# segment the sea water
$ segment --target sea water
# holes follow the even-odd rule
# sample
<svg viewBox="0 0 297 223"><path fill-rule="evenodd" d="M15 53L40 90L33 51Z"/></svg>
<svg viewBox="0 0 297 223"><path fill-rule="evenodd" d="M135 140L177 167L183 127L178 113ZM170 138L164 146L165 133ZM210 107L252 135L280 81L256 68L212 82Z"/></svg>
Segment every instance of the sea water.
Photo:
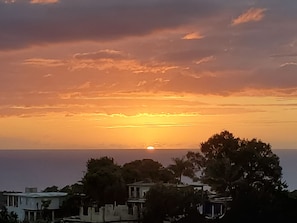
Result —
<svg viewBox="0 0 297 223"><path fill-rule="evenodd" d="M152 159L159 162L165 167L172 163L172 158L177 157L181 157L186 154L189 149L159 150L155 150L151 151L143 149L109 149L87 150L82 150L0 150L0 191L18 191L23 192L26 187L37 187L39 191L54 185L59 187L60 189L65 186L73 184L81 180L86 170L86 164L89 159L94 158L99 158L103 156L112 157L117 164L122 165L129 162L140 159ZM273 150L280 158L281 165L283 169L283 179L288 185L289 190L297 189L297 179L296 175L297 165L297 150Z"/></svg>

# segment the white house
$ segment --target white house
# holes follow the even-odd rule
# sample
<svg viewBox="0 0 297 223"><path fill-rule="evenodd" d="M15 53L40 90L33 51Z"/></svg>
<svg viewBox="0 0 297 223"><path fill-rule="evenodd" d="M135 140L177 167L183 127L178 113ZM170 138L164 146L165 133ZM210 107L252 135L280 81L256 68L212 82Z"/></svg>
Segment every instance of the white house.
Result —
<svg viewBox="0 0 297 223"><path fill-rule="evenodd" d="M142 219L143 215L142 215L145 207L146 195L152 186L157 185L154 183L141 181L133 183L127 185L128 187L128 199L125 205L107 204L101 207L95 205L91 207L86 206L81 208L79 218L72 218L64 219L64 222L90 222L94 223L113 222L136 222L141 219ZM199 212L209 219L213 219L221 217L225 214L226 210L226 200L224 197L223 199L212 197L207 203L203 203L197 207ZM203 189L205 185L200 184L194 185L187 185L182 184L178 185L174 185L180 188L189 187L187 186L193 187L203 193ZM172 184L166 184L164 185L172 186Z"/></svg>
<svg viewBox="0 0 297 223"><path fill-rule="evenodd" d="M134 214L129 212L129 209L127 205L105 204L107 205L105 205L101 207L96 206L90 207L81 207L80 212L79 220L75 219L64 219L64 222L94 222L98 223L109 222L134 222L138 220L138 216L136 210L134 210Z"/></svg>
<svg viewBox="0 0 297 223"><path fill-rule="evenodd" d="M67 194L68 193L54 192L27 192L23 193L5 193L6 198L6 207L9 212L15 212L18 216L18 220L21 221L27 220L28 221L35 221L41 217L42 210L45 208L51 213L51 220L53 221L55 217L55 211L59 209ZM48 207L43 207L47 205Z"/></svg>
<svg viewBox="0 0 297 223"><path fill-rule="evenodd" d="M126 204L124 205L111 204L107 204L101 207L95 205L91 207L81 207L80 212L79 219L70 219L68 218L64 219L64 222L94 222L98 223L105 222L135 222L142 218L142 213L145 201L145 196L151 187L155 185L155 183L135 182L137 183L128 184L128 199Z"/></svg>

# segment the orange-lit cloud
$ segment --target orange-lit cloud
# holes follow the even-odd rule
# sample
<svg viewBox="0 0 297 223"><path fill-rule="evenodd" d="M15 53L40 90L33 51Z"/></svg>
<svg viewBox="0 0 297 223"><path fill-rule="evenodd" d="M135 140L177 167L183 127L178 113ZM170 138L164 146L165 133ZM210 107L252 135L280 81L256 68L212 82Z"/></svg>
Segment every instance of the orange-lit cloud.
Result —
<svg viewBox="0 0 297 223"><path fill-rule="evenodd" d="M204 36L198 32L194 32L187 34L181 39L188 40L195 40L204 38Z"/></svg>
<svg viewBox="0 0 297 223"><path fill-rule="evenodd" d="M264 8L250 8L250 9L236 18L232 21L232 25L237 25L250 22L256 22L262 20L264 17L264 12L267 10Z"/></svg>
<svg viewBox="0 0 297 223"><path fill-rule="evenodd" d="M5 143L0 146L10 148L23 147L38 148L136 148L142 145L159 145L163 148L196 147L202 140L223 129L227 129L242 137L257 137L281 146L286 141L287 148L297 144L295 135L290 133L297 131L296 107L297 93L296 39L297 33L296 25L297 15L291 1L287 0L278 3L264 2L255 2L252 8L242 13L247 4L243 1L166 0L162 1L81 0L37 1L26 0L0 1L0 126L4 126L0 131L0 137ZM240 24L261 21L249 27ZM235 15L240 15L232 21L230 26L230 19ZM270 13L266 15L266 7Z"/></svg>
<svg viewBox="0 0 297 223"><path fill-rule="evenodd" d="M29 58L31 59L26 59L24 62L25 65L43 66L48 67L52 67L61 66L65 65L65 62L61 61L62 60L52 59L35 58Z"/></svg>
<svg viewBox="0 0 297 223"><path fill-rule="evenodd" d="M209 62L215 60L215 57L213 56L207 56L209 57L205 57L196 61L195 60L195 64L199 65L200 64Z"/></svg>
<svg viewBox="0 0 297 223"><path fill-rule="evenodd" d="M59 2L59 0L31 0L30 3L33 4L51 4Z"/></svg>

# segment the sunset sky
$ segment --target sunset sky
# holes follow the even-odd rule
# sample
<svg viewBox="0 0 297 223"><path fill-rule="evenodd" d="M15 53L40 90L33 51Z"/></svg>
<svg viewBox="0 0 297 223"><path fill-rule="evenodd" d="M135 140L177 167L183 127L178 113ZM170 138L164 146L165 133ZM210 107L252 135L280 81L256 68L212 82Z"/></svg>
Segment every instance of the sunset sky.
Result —
<svg viewBox="0 0 297 223"><path fill-rule="evenodd" d="M276 149L297 149L297 1L287 0L85 0L0 0L0 149L135 148L145 148L149 145L159 149L168 148L196 148L214 134L226 130L241 138L257 138L269 143Z"/></svg>

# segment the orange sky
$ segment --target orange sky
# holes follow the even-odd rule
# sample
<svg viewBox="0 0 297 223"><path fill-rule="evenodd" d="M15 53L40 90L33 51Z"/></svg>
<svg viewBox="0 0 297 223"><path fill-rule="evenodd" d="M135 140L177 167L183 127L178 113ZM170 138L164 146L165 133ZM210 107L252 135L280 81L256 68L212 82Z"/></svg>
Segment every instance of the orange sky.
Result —
<svg viewBox="0 0 297 223"><path fill-rule="evenodd" d="M244 138L257 138L271 144L273 148L296 148L297 142L297 45L296 12L297 2L286 0L282 1L270 0L259 1L213 0L208 1L196 0L125 0L0 0L0 142L0 149L121 148L145 148L150 145L159 148L199 148L199 144L221 130L228 130L236 136Z"/></svg>

